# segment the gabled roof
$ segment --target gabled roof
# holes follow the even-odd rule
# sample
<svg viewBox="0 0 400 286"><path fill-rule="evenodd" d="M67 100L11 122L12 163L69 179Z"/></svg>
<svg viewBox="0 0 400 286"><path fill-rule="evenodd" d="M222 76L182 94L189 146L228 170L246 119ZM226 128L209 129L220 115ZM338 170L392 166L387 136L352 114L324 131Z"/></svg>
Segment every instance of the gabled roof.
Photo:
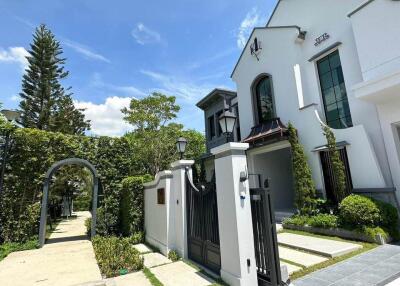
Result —
<svg viewBox="0 0 400 286"><path fill-rule="evenodd" d="M374 1L375 0L369 0L363 3L354 10L347 15L349 18L353 15L357 13L357 12L361 10L368 5Z"/></svg>
<svg viewBox="0 0 400 286"><path fill-rule="evenodd" d="M301 30L302 31L300 27L296 25L289 25L287 26L279 26L261 27L255 27L252 31L242 51L236 64L235 65L233 70L231 74L231 78L232 78L239 63L252 37L256 30L260 30L279 29L284 29L293 28L298 30L300 34Z"/></svg>
<svg viewBox="0 0 400 286"><path fill-rule="evenodd" d="M203 110L213 101L221 97L225 96L229 98L233 98L237 96L237 95L236 91L234 91L226 89L218 88L216 88L212 91L197 103L196 106Z"/></svg>
<svg viewBox="0 0 400 286"><path fill-rule="evenodd" d="M276 4L274 9L266 25L266 27L268 27L278 7L282 0L278 0L277 4Z"/></svg>

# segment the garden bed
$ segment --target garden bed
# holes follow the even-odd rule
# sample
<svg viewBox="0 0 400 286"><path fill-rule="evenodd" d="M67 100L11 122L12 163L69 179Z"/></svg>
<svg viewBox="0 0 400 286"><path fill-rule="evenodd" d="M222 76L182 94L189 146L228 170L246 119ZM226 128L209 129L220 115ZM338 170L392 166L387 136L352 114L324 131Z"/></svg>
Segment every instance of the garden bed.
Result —
<svg viewBox="0 0 400 286"><path fill-rule="evenodd" d="M341 237L339 238L354 240L380 244L380 245L391 242L392 238L389 236L385 238L385 237L380 234L376 234L375 239L369 236L362 233L356 231L352 231L340 228L321 228L309 226L302 226L298 225L284 224L282 228L293 230L302 231L310 233L325 235L330 236Z"/></svg>

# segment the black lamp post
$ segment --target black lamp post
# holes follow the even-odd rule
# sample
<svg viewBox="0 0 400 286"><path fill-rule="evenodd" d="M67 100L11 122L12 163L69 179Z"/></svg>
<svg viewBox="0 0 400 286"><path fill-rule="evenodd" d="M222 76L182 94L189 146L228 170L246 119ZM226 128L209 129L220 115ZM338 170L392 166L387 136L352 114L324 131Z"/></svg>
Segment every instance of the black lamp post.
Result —
<svg viewBox="0 0 400 286"><path fill-rule="evenodd" d="M183 158L183 154L184 154L186 149L187 141L185 138L181 137L176 141L176 144L177 150L180 155L180 160L184 159Z"/></svg>
<svg viewBox="0 0 400 286"><path fill-rule="evenodd" d="M226 137L226 143L228 143L230 137L233 132L233 131L236 121L237 118L234 113L233 113L228 109L221 114L218 120L223 133Z"/></svg>
<svg viewBox="0 0 400 286"><path fill-rule="evenodd" d="M2 145L3 149L2 160L0 178L0 196L3 190L4 177L5 173L5 167L7 162L8 150L10 142L10 132L11 131L7 130L5 135L4 142ZM17 122L21 115L19 111L9 110L1 110L2 115L10 122Z"/></svg>

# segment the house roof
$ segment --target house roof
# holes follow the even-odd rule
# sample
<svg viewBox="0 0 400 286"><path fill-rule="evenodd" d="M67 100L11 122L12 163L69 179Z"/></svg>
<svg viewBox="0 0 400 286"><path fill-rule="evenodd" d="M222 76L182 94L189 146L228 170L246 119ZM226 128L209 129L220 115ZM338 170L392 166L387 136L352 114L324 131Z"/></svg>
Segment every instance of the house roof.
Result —
<svg viewBox="0 0 400 286"><path fill-rule="evenodd" d="M276 4L272 13L266 25L266 27L268 27L278 7L282 0L278 0L277 4Z"/></svg>
<svg viewBox="0 0 400 286"><path fill-rule="evenodd" d="M349 17L350 17L355 14L359 11L361 10L374 1L376 0L369 0L363 3L347 15Z"/></svg>
<svg viewBox="0 0 400 286"><path fill-rule="evenodd" d="M264 145L270 143L271 141L275 142L277 140L283 140L287 139L288 135L288 128L281 122L280 118L275 118L269 121L258 125L252 128L250 133L248 137L243 140L244 143L249 143L254 146L255 145Z"/></svg>
<svg viewBox="0 0 400 286"><path fill-rule="evenodd" d="M232 98L236 97L237 95L236 91L234 91L226 89L218 88L216 88L212 91L197 103L196 106L204 110L210 103L219 98L225 96Z"/></svg>
<svg viewBox="0 0 400 286"><path fill-rule="evenodd" d="M277 29L286 29L290 28L297 29L299 32L300 34L302 28L296 25L289 25L287 26L279 26L261 27L255 27L252 31L239 57L238 61L237 61L231 74L231 78L232 78L241 59L253 35L256 30L260 30Z"/></svg>

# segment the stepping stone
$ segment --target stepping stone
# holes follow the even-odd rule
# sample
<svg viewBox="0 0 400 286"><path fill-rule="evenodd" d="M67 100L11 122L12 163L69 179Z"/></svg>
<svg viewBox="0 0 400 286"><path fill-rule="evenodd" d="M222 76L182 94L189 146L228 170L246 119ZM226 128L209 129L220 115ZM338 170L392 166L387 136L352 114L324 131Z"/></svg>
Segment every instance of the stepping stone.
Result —
<svg viewBox="0 0 400 286"><path fill-rule="evenodd" d="M152 285L145 275L141 270L140 272L132 273L126 275L120 276L113 278L107 279L107 281L106 286L152 286Z"/></svg>
<svg viewBox="0 0 400 286"><path fill-rule="evenodd" d="M354 251L363 247L358 244L346 242L332 240L289 233L281 233L276 236L278 236L278 241L279 245L298 249L303 250L324 256L329 257L337 257Z"/></svg>
<svg viewBox="0 0 400 286"><path fill-rule="evenodd" d="M148 253L143 255L145 267L150 268L170 263L173 262L163 255L159 253Z"/></svg>
<svg viewBox="0 0 400 286"><path fill-rule="evenodd" d="M278 232L282 230L283 230L283 228L282 224L278 223L276 223L276 231Z"/></svg>
<svg viewBox="0 0 400 286"><path fill-rule="evenodd" d="M283 265L286 266L289 274L290 275L297 271L301 270L302 268L299 267L282 261L280 261L280 265L283 266Z"/></svg>
<svg viewBox="0 0 400 286"><path fill-rule="evenodd" d="M142 254L152 252L152 248L151 250L147 245L143 244L137 244L133 246L136 250L138 250L140 254Z"/></svg>
<svg viewBox="0 0 400 286"><path fill-rule="evenodd" d="M320 263L329 260L325 257L320 256L313 254L307 253L300 251L280 246L279 247L279 257L286 260L299 264L305 267L309 267Z"/></svg>
<svg viewBox="0 0 400 286"><path fill-rule="evenodd" d="M182 261L172 263L157 267L151 269L151 271L160 281L164 286L188 286L186 285L195 286L207 286L216 282L207 276L199 272L195 269Z"/></svg>

